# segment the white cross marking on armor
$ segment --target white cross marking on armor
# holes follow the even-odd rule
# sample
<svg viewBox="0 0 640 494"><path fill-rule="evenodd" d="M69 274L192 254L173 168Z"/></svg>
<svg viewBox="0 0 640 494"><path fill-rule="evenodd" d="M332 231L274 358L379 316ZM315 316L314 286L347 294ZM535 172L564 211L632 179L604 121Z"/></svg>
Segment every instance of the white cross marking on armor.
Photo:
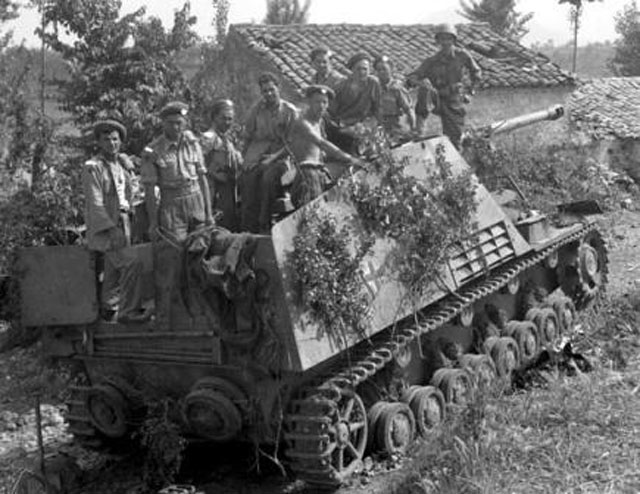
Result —
<svg viewBox="0 0 640 494"><path fill-rule="evenodd" d="M374 264L372 260L368 260L365 264L363 268L363 279L367 288L373 298L379 291L382 284L379 278L380 267L378 267Z"/></svg>

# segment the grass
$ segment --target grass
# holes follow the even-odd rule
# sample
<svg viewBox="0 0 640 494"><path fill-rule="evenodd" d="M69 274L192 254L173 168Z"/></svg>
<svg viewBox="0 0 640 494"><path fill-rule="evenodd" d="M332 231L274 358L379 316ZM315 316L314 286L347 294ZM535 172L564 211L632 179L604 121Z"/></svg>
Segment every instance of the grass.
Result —
<svg viewBox="0 0 640 494"><path fill-rule="evenodd" d="M576 346L592 348L586 353L598 363L594 372L571 377L558 373L550 373L546 386L519 392L490 391L481 395L462 413L458 414L419 447L411 465L412 477L397 493L422 492L445 494L594 493L640 493L640 361L637 348L640 340L640 327L632 323L640 321L640 294L627 298L605 301L600 311L587 313L582 320L583 332L575 335Z"/></svg>

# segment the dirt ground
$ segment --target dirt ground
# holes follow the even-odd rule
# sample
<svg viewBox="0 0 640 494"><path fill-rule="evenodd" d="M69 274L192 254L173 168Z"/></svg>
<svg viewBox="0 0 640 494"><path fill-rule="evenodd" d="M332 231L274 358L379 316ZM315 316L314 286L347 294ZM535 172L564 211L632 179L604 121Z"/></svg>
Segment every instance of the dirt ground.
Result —
<svg viewBox="0 0 640 494"><path fill-rule="evenodd" d="M44 366L40 348L38 344L26 349L20 348L0 354L0 492L10 492L9 487L19 469L25 467L33 468L37 459L37 444L34 409L36 395L42 399L43 436L49 461L56 451L62 450L86 473L82 477L84 485L75 492L94 493L133 493L139 491L141 484L139 463L136 458L107 457L70 447L62 416L63 408L65 373L64 368ZM197 484L205 494L290 494L305 491L303 484L282 479L276 469L267 467L268 474L257 475L248 473L254 465L255 452L246 448L230 449L225 446L224 450L191 450L181 481ZM640 290L640 211L623 210L604 216L600 222L609 244L609 282L607 290L614 297L625 297ZM356 478L351 486L341 489L340 494L389 492L404 476L403 461L379 466Z"/></svg>

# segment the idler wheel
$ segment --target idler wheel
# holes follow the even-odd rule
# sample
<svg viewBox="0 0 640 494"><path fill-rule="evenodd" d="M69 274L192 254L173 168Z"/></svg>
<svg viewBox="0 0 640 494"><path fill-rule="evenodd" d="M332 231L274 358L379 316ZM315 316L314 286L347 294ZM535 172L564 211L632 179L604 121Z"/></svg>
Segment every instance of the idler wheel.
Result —
<svg viewBox="0 0 640 494"><path fill-rule="evenodd" d="M226 442L237 436L242 427L242 418L240 410L230 399L220 392L204 389L191 391L185 399L183 410L184 419L195 434L212 441L219 442Z"/></svg>
<svg viewBox="0 0 640 494"><path fill-rule="evenodd" d="M541 346L546 346L551 344L558 336L558 329L559 325L558 318L554 310L548 307L530 309L525 316L526 320L531 321L536 325Z"/></svg>
<svg viewBox="0 0 640 494"><path fill-rule="evenodd" d="M399 402L378 402L372 408L373 414L370 414L370 425L374 430L373 436L377 449L382 451L389 455L405 453L413 440L416 430L416 422L412 411L408 404Z"/></svg>
<svg viewBox="0 0 640 494"><path fill-rule="evenodd" d="M109 384L102 384L91 387L86 395L85 402L86 409L92 424L96 429L106 436L112 438L120 438L126 435L128 428L128 419L130 408L127 400L124 394L114 386Z"/></svg>
<svg viewBox="0 0 640 494"><path fill-rule="evenodd" d="M551 304L557 316L558 322L558 328L561 335L571 330L576 319L576 310L575 305L569 297L563 296L554 299Z"/></svg>
<svg viewBox="0 0 640 494"><path fill-rule="evenodd" d="M487 346L488 352L494 362L498 376L502 378L509 378L513 372L518 368L520 361L518 345L514 339L510 337L498 337L487 341Z"/></svg>
<svg viewBox="0 0 640 494"><path fill-rule="evenodd" d="M521 364L525 365L533 361L537 356L541 348L537 327L533 322L527 321L510 321L505 329L505 336L511 336L517 343L520 354L520 358Z"/></svg>
<svg viewBox="0 0 640 494"><path fill-rule="evenodd" d="M488 388L497 375L496 367L492 359L488 355L482 354L464 354L460 359L460 363L462 367L468 369L479 388Z"/></svg>
<svg viewBox="0 0 640 494"><path fill-rule="evenodd" d="M410 387L403 397L403 401L409 404L409 406L414 415L417 431L421 436L425 436L429 430L435 427L443 421L446 413L446 402L444 397L440 390L433 386L416 386Z"/></svg>
<svg viewBox="0 0 640 494"><path fill-rule="evenodd" d="M460 405L466 404L471 397L473 389L473 383L470 375L465 369L439 368L434 374L431 380L431 385L438 387L444 396L447 403L452 403Z"/></svg>
<svg viewBox="0 0 640 494"><path fill-rule="evenodd" d="M368 437L368 425L366 409L362 400L355 392L348 390L341 390L338 405L331 413L330 438L331 442L328 446L330 452L330 467L336 484L340 484L354 473L361 468Z"/></svg>

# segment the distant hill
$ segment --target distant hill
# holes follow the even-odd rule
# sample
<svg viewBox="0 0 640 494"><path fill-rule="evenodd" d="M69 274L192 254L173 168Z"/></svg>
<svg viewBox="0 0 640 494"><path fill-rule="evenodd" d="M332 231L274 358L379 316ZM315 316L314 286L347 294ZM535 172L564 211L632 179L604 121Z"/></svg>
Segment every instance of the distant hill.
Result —
<svg viewBox="0 0 640 494"><path fill-rule="evenodd" d="M607 66L608 61L614 56L615 48L611 41L592 43L578 47L577 60L577 75L588 78L595 77L609 77L614 75ZM571 43L557 46L549 41L542 44L534 44L531 48L546 55L549 59L567 71L571 71L573 49Z"/></svg>

